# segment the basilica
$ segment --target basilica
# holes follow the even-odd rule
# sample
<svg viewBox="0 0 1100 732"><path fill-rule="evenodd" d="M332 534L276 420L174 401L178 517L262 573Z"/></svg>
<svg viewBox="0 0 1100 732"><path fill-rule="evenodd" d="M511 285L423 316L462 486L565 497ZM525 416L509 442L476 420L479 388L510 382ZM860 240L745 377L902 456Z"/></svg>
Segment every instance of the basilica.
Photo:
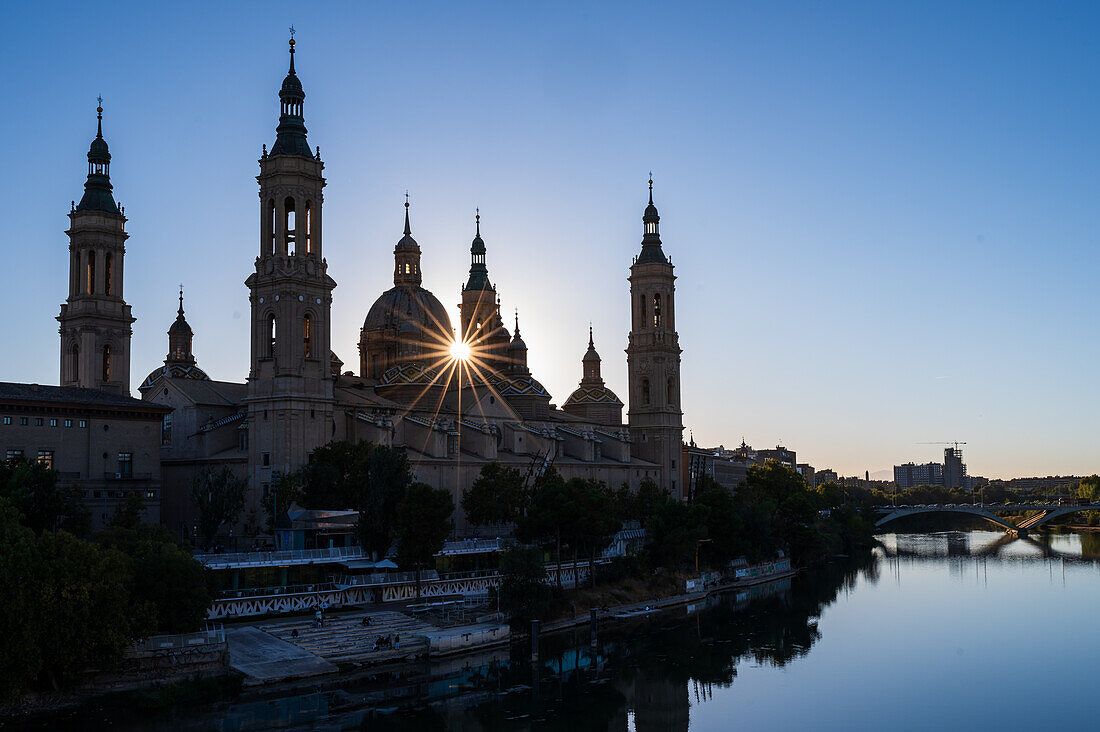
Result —
<svg viewBox="0 0 1100 732"><path fill-rule="evenodd" d="M141 381L140 399L163 418L160 431L160 513L162 522L183 532L196 520L189 493L192 477L206 465L228 465L247 479L252 517L280 477L305 465L314 449L333 440L366 441L404 448L416 479L451 491L456 503L488 462L497 461L530 476L551 466L567 478L577 476L635 488L647 478L681 495L682 416L673 265L663 249L650 181L640 250L629 267L630 330L626 352L629 378L625 422L622 399L604 384L594 336L578 344L580 384L559 406L529 368L518 316L506 324L488 264L490 250L475 218L468 279L460 294L459 323L453 324L440 300L423 286L425 260L414 236L407 199L403 229L393 249L393 287L380 294L365 316L358 342L358 358L347 370L335 351L351 345L331 343L331 307L339 273L327 269L323 223L324 161L307 140L304 87L296 72L292 38L289 68L279 92L280 113L274 144L263 147L257 179L260 220L255 268L245 279L250 305L250 369L245 383L218 380L200 368L180 291L178 315L168 330L168 355ZM94 309L73 311L87 296L71 299L62 311L61 385L127 392L131 309L122 299L123 213L112 200L106 143L100 133L89 152L90 170L82 207L94 212L87 231L72 232L71 292L96 293Z"/></svg>

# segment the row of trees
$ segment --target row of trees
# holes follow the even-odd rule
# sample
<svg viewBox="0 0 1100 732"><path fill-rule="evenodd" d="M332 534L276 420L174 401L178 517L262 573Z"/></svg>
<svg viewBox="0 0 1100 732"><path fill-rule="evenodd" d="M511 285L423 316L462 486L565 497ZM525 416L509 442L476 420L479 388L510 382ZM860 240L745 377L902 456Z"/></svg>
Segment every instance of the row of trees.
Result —
<svg viewBox="0 0 1100 732"><path fill-rule="evenodd" d="M58 688L75 681L89 668L103 668L115 663L135 640L157 633L191 632L200 628L212 598L207 573L162 527L141 523L143 509L140 493L132 494L107 528L91 534L90 519L71 490L59 487L56 473L43 465L15 458L0 465L0 588L0 628L0 700L13 701L29 688Z"/></svg>
<svg viewBox="0 0 1100 732"><path fill-rule="evenodd" d="M733 493L704 476L692 503L676 499L647 479L635 493L625 486L613 490L601 482L579 478L565 480L553 470L529 482L517 471L492 462L461 498L467 521L481 525L513 528L517 540L546 549L559 564L563 556L575 560L580 556L590 562L590 578L595 581L594 558L627 521L646 528L647 544L642 558L644 567L676 570L696 563L717 568L742 555L757 560L772 556L780 549L787 551L796 565L817 562L835 553L846 553L871 544L872 524L832 486L810 489L799 474L776 462L750 468L745 482ZM510 596L520 602L516 612L533 613L533 602L546 600L532 589L542 575L535 554L525 549L510 553L501 569L507 578L501 591L502 604L508 605Z"/></svg>

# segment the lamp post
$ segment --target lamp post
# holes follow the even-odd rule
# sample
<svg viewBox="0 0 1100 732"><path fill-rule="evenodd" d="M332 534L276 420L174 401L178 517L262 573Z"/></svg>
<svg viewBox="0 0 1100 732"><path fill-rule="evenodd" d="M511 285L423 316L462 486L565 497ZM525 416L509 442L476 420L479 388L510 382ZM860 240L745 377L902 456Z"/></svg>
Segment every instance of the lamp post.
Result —
<svg viewBox="0 0 1100 732"><path fill-rule="evenodd" d="M697 574L699 570L698 560L699 558L699 548L702 543L706 543L712 541L708 537L703 539L698 539L696 543L695 562L695 570Z"/></svg>

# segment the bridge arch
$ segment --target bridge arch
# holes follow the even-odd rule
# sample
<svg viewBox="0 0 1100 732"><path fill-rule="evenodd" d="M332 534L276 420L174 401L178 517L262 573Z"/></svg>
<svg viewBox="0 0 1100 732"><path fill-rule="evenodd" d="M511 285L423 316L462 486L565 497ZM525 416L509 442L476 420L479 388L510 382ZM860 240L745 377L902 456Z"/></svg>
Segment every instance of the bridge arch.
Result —
<svg viewBox="0 0 1100 732"><path fill-rule="evenodd" d="M947 513L973 515L993 523L1008 531L1016 531L1018 527L989 511L979 507L972 507L960 506L954 507L934 506L923 508L908 508L891 511L879 519L875 525L876 529L896 520L908 516L935 513L940 514Z"/></svg>

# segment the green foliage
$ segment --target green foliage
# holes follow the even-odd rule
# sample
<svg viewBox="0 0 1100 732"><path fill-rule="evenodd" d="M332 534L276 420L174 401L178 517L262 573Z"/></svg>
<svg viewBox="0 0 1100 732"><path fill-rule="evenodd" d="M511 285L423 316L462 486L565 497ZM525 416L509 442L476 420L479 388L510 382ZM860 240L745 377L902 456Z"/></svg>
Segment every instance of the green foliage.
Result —
<svg viewBox="0 0 1100 732"><path fill-rule="evenodd" d="M501 582L497 590L501 610L509 616L514 626L525 627L532 619L544 616L550 608L554 595L552 588L547 584L542 551L533 546L518 545L509 549L502 555L500 564Z"/></svg>
<svg viewBox="0 0 1100 732"><path fill-rule="evenodd" d="M566 502L565 482L556 470L552 470L537 480L532 492L530 505L526 514L517 522L516 535L519 540L526 543L551 544L555 550L555 561L560 564L563 533L570 518L570 512L563 507Z"/></svg>
<svg viewBox="0 0 1100 732"><path fill-rule="evenodd" d="M709 480L700 481L700 489L697 493L696 504L706 509L704 524L708 541L701 548L704 559L707 563L722 565L746 553L748 549L744 539L743 521L733 497L727 490L707 476L703 476Z"/></svg>
<svg viewBox="0 0 1100 732"><path fill-rule="evenodd" d="M0 462L0 498L6 499L22 516L22 523L38 534L47 531L63 529L80 536L86 536L90 529L90 516L80 503L80 491L74 487L59 487L58 482L58 473L44 464L20 457Z"/></svg>
<svg viewBox="0 0 1100 732"><path fill-rule="evenodd" d="M138 523L132 525L116 524L97 534L94 539L101 548L118 550L128 558L132 580L129 586L132 631L136 638L156 633L183 633L197 631L201 628L213 598L212 578L209 572L186 551L177 545L163 526Z"/></svg>
<svg viewBox="0 0 1100 732"><path fill-rule="evenodd" d="M205 546L210 547L222 527L234 525L244 506L246 483L227 466L217 467L209 466L203 468L195 477L192 483L192 499L199 511L199 531L205 542Z"/></svg>
<svg viewBox="0 0 1100 732"><path fill-rule="evenodd" d="M649 534L650 548L653 558L658 565L669 568L678 568L692 564L700 541L707 538L706 523L709 511L707 507L697 504L689 504L671 498L667 498L656 506L654 512L647 521L647 530Z"/></svg>
<svg viewBox="0 0 1100 732"><path fill-rule="evenodd" d="M84 670L93 666L103 667L116 662L134 638L128 588L132 576L126 556L114 549L101 549L66 532L46 532L39 538L37 546L37 579L39 590L34 612L24 620L37 628L39 656L42 670L54 687L75 681Z"/></svg>
<svg viewBox="0 0 1100 732"><path fill-rule="evenodd" d="M437 489L420 482L410 485L397 509L398 560L400 564L413 566L417 571L418 580L420 569L434 561L434 555L441 550L451 529L451 517L454 511L454 504L450 492L444 489Z"/></svg>
<svg viewBox="0 0 1100 732"><path fill-rule="evenodd" d="M40 584L36 540L33 532L19 523L19 512L4 499L0 497L0 585L3 589L0 599L0 662L0 704L14 701L37 676L42 666L42 660L38 645L41 626L36 620L38 611L38 595Z"/></svg>
<svg viewBox="0 0 1100 732"><path fill-rule="evenodd" d="M1100 502L1100 476L1094 475L1082 479L1079 484L1077 494L1078 497L1087 499L1091 502Z"/></svg>
<svg viewBox="0 0 1100 732"><path fill-rule="evenodd" d="M266 529L274 532L276 516L285 516L291 505L303 499L303 473L300 471L295 473L279 475L273 482L272 490L262 500L262 508L264 512Z"/></svg>
<svg viewBox="0 0 1100 732"><path fill-rule="evenodd" d="M360 541L365 550L375 555L384 555L396 537L395 517L397 509L413 479L404 450L367 442L353 443L337 440L315 450L310 461L300 473L303 489L302 500L308 509L349 509L358 511Z"/></svg>
<svg viewBox="0 0 1100 732"><path fill-rule="evenodd" d="M482 468L480 475L463 494L461 504L466 518L470 523L478 525L497 525L516 522L526 511L528 498L525 494L523 477L516 469L504 467L497 462L490 462Z"/></svg>

